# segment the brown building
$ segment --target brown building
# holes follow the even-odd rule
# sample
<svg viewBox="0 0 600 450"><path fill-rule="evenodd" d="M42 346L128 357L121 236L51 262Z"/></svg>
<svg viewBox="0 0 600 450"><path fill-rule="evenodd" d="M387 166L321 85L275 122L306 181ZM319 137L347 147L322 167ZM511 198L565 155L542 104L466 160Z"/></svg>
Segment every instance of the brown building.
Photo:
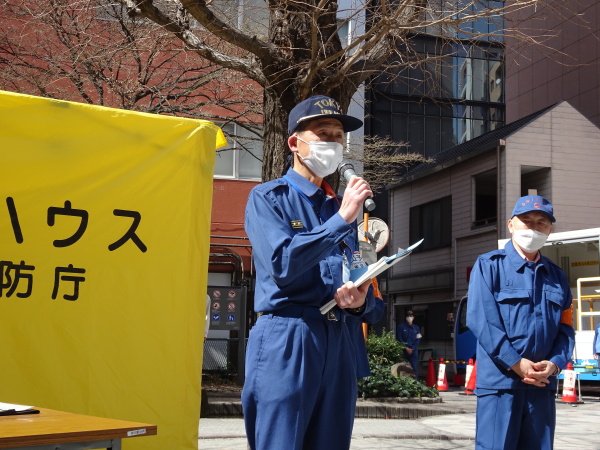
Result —
<svg viewBox="0 0 600 450"><path fill-rule="evenodd" d="M522 45L516 38L507 37L505 53L506 57L506 87L505 92L506 114L506 123L510 123L563 100L567 101L576 109L596 125L600 127L600 49L599 32L600 2L593 0L578 0L566 2L553 2L536 4L536 11L521 10L522 17L515 17L519 22L518 29L525 34L552 36L544 39L544 45Z"/></svg>

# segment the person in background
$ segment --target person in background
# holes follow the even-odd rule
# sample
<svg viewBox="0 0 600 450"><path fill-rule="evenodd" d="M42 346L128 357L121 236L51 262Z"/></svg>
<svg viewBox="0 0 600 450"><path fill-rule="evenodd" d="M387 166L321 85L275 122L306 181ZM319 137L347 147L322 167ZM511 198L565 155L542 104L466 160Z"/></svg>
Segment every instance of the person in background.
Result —
<svg viewBox="0 0 600 450"><path fill-rule="evenodd" d="M382 301L374 297L370 282L357 287L349 279L351 264L354 254L359 251L356 221L365 199L373 195L368 183L362 177L353 177L346 187L343 198L338 197L324 178L335 172L342 158L346 133L362 127L362 120L341 113L339 102L325 96L314 96L296 105L289 114L287 143L293 156L293 165L283 177L257 186L250 193L246 209L245 229L251 243L256 272L255 309L259 316L250 333L246 355L246 370L242 402L249 449L298 450L347 450L350 446L357 395L357 365L366 358L359 347L357 324L372 315ZM324 316L318 309L334 298L337 306Z"/></svg>
<svg viewBox="0 0 600 450"><path fill-rule="evenodd" d="M415 374L415 377L418 381L419 374L418 346L422 337L419 326L413 323L414 317L412 310L407 310L405 317L405 321L397 326L396 331L396 339L400 342L404 343L406 346L403 351L405 359L409 362Z"/></svg>
<svg viewBox="0 0 600 450"><path fill-rule="evenodd" d="M556 376L564 368L571 357L574 345L574 331L568 320L562 321L563 311L568 310L572 302L570 287L565 273L550 260L542 255L540 251L552 230L555 220L553 207L545 198L535 195L518 198L507 225L512 238L504 248L479 256L471 272L467 324L477 339L476 420L476 449L521 449L525 450L552 449L556 419Z"/></svg>

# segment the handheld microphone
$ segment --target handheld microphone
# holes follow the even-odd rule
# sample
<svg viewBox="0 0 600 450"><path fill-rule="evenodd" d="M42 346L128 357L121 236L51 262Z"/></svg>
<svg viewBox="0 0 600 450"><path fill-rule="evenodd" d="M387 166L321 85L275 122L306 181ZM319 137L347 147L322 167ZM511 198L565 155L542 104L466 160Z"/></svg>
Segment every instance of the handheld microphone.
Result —
<svg viewBox="0 0 600 450"><path fill-rule="evenodd" d="M341 176L348 182L354 177L357 176L355 170L353 166L350 162L346 160L342 160L338 166L338 170ZM369 197L364 201L364 206L367 211L371 211L376 207L375 203L371 197Z"/></svg>

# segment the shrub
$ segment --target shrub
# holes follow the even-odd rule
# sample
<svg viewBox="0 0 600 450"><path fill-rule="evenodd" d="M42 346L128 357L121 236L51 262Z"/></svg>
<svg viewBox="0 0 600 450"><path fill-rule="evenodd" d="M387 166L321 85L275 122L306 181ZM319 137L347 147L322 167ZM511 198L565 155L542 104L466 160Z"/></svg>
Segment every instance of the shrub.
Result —
<svg viewBox="0 0 600 450"><path fill-rule="evenodd" d="M437 397L438 393L436 389L427 387L421 382L408 377L395 377L391 372L391 367L395 364L405 360L403 353L404 345L396 340L393 333L384 331L380 337L372 332L368 336L366 344L369 357L371 376L358 380L358 395L363 398L386 397L402 397L406 398Z"/></svg>
<svg viewBox="0 0 600 450"><path fill-rule="evenodd" d="M385 332L385 329L380 337L379 335L371 331L368 336L366 344L368 354L370 363L386 365L387 364L392 365L405 360L403 353L405 346L404 344L396 340L394 333L390 332Z"/></svg>

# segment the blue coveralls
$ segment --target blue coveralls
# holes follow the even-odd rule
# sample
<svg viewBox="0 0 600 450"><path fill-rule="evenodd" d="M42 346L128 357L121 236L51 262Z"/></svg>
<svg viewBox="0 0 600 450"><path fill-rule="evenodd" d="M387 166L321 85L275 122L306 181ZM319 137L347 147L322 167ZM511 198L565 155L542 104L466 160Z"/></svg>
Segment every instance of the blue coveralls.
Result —
<svg viewBox="0 0 600 450"><path fill-rule="evenodd" d="M363 323L372 324L377 323L383 315L384 311L384 304L382 300L376 297L375 306L370 312L364 314L360 317L349 315L348 314L345 320L350 333L351 338L356 342L354 344L356 360L356 374L357 378L367 377L371 375L368 357L362 326Z"/></svg>
<svg viewBox="0 0 600 450"><path fill-rule="evenodd" d="M256 271L255 310L262 313L250 333L246 356L246 378L242 396L247 437L251 449L325 449L349 449L357 394L357 358L367 358L358 353L356 327L352 336L345 320L349 314L335 307L336 322L321 314L318 308L333 299L336 291L343 283L343 267L358 248L356 224L349 224L338 214L339 198L325 196L325 192L290 168L285 177L261 184L251 191L246 208L245 228L253 247L253 255ZM372 314L378 303L369 289L363 316Z"/></svg>
<svg viewBox="0 0 600 450"><path fill-rule="evenodd" d="M404 357L411 364L417 380L419 376L418 348L421 338L416 336L420 335L420 329L418 325L414 324L410 325L404 321L396 327L396 339L400 342L405 343L407 348L412 348L413 352L409 355L404 349Z"/></svg>
<svg viewBox="0 0 600 450"><path fill-rule="evenodd" d="M556 378L551 377L549 386L541 387L525 384L510 368L523 357L535 362L549 360L563 370L571 356L574 345L574 331L572 327L561 322L561 313L570 307L572 298L567 278L563 271L550 260L540 255L540 259L537 263L525 261L509 241L503 250L495 250L479 257L471 272L467 318L467 324L478 340L476 393L478 397L476 424L476 449L518 449L529 450L553 448L555 421L555 402Z"/></svg>

